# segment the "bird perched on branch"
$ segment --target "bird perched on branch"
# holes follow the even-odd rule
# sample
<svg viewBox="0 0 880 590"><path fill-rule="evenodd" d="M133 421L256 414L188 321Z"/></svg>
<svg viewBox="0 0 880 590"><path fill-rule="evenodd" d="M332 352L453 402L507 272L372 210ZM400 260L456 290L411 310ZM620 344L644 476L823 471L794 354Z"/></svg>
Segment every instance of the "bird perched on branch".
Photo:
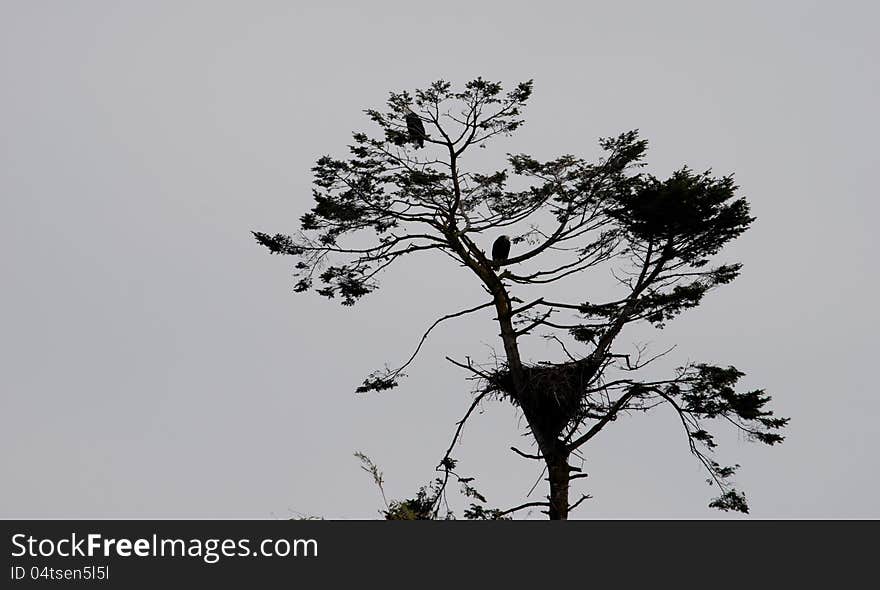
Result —
<svg viewBox="0 0 880 590"><path fill-rule="evenodd" d="M507 261L510 252L511 242L507 235L502 235L493 242L492 253L492 257L494 265L497 269L503 263Z"/></svg>
<svg viewBox="0 0 880 590"><path fill-rule="evenodd" d="M426 136L425 128L421 119L417 114L407 107L407 112L405 116L405 120L407 125L410 141L420 148L424 147L424 140Z"/></svg>

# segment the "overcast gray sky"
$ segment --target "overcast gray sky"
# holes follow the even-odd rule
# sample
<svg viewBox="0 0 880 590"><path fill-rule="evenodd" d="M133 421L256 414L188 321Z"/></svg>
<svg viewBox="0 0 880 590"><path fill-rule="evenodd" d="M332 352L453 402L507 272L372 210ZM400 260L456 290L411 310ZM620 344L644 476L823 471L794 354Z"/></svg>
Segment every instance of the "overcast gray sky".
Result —
<svg viewBox="0 0 880 590"><path fill-rule="evenodd" d="M649 171L665 175L682 164L735 176L759 220L723 257L744 262L744 275L660 332L639 334L657 349L678 342L675 359L734 364L747 373L743 386L768 388L777 411L793 419L783 446L771 448L724 436L718 459L743 464L737 479L757 517L878 517L877 285L876 236L880 73L874 2L320 2L63 2L2 0L0 4L0 355L0 517L288 517L299 513L344 518L374 518L382 500L351 453L365 451L385 470L389 497L410 495L429 478L471 396L462 372L443 360L444 354L487 356L495 342L490 313L439 329L399 389L358 397L352 391L371 369L406 358L433 318L480 302L480 288L443 259L404 260L385 277L383 289L349 309L316 296L292 294L291 260L268 256L249 235L250 229L291 232L310 203L311 165L321 154L345 155L351 131L369 128L361 109L382 106L389 90L413 89L442 77L459 84L478 75L507 83L536 79L526 127L479 157L502 164L505 152L527 151L542 159L565 153L596 156L596 138L638 127L650 142ZM672 413L621 419L585 450L590 477L578 489L594 495L573 517L719 517L705 505L713 495ZM522 423L510 407L492 402L470 422L457 455L494 506L518 505L539 474L538 467L506 450L520 441Z"/></svg>

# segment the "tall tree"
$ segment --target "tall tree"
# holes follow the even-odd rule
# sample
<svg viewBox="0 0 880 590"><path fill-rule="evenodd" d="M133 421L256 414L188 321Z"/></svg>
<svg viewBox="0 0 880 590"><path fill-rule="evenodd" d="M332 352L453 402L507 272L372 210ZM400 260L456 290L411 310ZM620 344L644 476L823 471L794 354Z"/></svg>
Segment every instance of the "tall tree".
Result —
<svg viewBox="0 0 880 590"><path fill-rule="evenodd" d="M545 463L550 488L545 502L529 502L522 507L540 505L552 519L564 519L586 496L572 502L568 494L572 481L584 475L569 460L619 416L668 404L678 415L690 449L721 493L709 505L722 510L749 511L744 494L732 485L736 466L725 466L712 459L716 443L708 424L727 423L752 439L770 445L783 441L779 432L788 422L767 408L770 397L762 390L736 391L743 373L733 367L689 362L662 379L647 379L641 369L658 357L624 352L617 342L628 326L643 322L661 328L685 309L696 307L707 292L736 278L742 265L711 263L723 246L744 232L754 220L731 175L719 177L682 168L664 180L641 171L647 144L635 130L598 141L606 155L593 163L568 154L543 162L524 154L508 155L506 168L481 173L464 167L466 153L498 137L514 133L523 123L521 113L533 90L531 80L505 92L500 84L477 78L458 90L442 80L414 92L391 93L384 111L366 110L380 134L354 133L349 158L320 157L314 167L314 208L301 217L300 230L292 235L253 232L258 242L273 252L296 257L296 292L314 290L347 306L379 288L378 275L401 258L437 250L468 270L486 291L486 299L470 307L438 318L422 337L411 359L398 368L378 371L367 377L357 392L386 390L395 387L433 328L442 322L492 309L499 326L503 353L492 363L450 359L480 383L440 465L443 489L456 464L451 454L466 420L487 396L505 400L520 409L536 447L529 452L511 448L521 456ZM562 361L529 361L521 353L522 340L537 333L560 344ZM621 294L603 302L582 288L597 281L567 280L600 269L611 270ZM502 231L512 234L513 254L495 261L479 245L491 243ZM413 113L424 125L414 125Z"/></svg>

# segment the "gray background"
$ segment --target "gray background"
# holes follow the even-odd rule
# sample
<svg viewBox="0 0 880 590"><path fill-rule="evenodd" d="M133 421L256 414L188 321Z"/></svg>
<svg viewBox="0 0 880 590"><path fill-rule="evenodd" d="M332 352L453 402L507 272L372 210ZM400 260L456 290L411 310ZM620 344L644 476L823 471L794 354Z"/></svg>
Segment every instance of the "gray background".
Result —
<svg viewBox="0 0 880 590"><path fill-rule="evenodd" d="M878 517L876 343L876 174L880 73L874 2L496 2L322 2L28 2L0 2L0 359L0 517L375 517L382 500L351 454L362 449L385 470L389 497L411 495L432 472L471 396L461 371L442 360L447 353L485 358L496 341L489 313L440 328L400 389L357 398L352 390L371 369L406 358L432 318L481 301L479 287L442 257L406 260L386 275L383 289L353 308L291 292L290 260L270 256L253 242L248 230L291 231L310 204L310 166L324 152L343 156L352 130L369 128L361 109L382 106L388 91L419 87L441 77L460 83L479 75L508 83L535 77L536 89L523 130L479 156L500 166L505 152L527 151L542 159L563 153L597 156L596 138L638 127L651 142L649 171L665 175L683 163L735 174L759 221L723 257L745 262L743 277L661 331L643 334L654 350L678 342L672 364L690 359L734 364L748 373L744 386L768 388L780 413L792 417L787 443L772 449L726 435L718 459L744 465L737 479L758 517ZM705 504L714 493L688 449L674 414L662 410L616 422L585 451L590 478L578 488L594 495L576 517L717 517ZM539 474L538 467L506 450L521 434L519 416L508 406L492 402L470 423L457 455L494 506L518 505ZM608 279L598 275L583 280L581 293Z"/></svg>

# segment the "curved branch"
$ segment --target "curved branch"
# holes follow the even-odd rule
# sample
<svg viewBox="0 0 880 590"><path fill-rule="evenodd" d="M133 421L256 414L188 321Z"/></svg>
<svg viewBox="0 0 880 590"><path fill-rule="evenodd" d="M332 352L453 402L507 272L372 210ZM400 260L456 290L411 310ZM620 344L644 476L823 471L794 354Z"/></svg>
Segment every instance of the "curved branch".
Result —
<svg viewBox="0 0 880 590"><path fill-rule="evenodd" d="M526 508L533 507L549 507L550 506L549 502L529 502L501 512L497 516L505 516L512 513Z"/></svg>
<svg viewBox="0 0 880 590"><path fill-rule="evenodd" d="M485 391L476 397L462 419L457 422L457 427L453 438L438 467L442 467L449 458L454 447L459 438L464 425L474 410L489 392Z"/></svg>
<svg viewBox="0 0 880 590"><path fill-rule="evenodd" d="M446 320L451 319L475 312L487 307L492 306L494 302L488 302L475 307L451 314L445 315L437 320L426 330L414 352L408 360L399 368L392 373L390 377L392 378L396 376L404 369L411 364L416 357L431 331L439 324Z"/></svg>
<svg viewBox="0 0 880 590"><path fill-rule="evenodd" d="M542 460L545 458L540 455L533 455L525 453L521 451L515 447L511 446L510 450L523 457L529 459L538 460Z"/></svg>

